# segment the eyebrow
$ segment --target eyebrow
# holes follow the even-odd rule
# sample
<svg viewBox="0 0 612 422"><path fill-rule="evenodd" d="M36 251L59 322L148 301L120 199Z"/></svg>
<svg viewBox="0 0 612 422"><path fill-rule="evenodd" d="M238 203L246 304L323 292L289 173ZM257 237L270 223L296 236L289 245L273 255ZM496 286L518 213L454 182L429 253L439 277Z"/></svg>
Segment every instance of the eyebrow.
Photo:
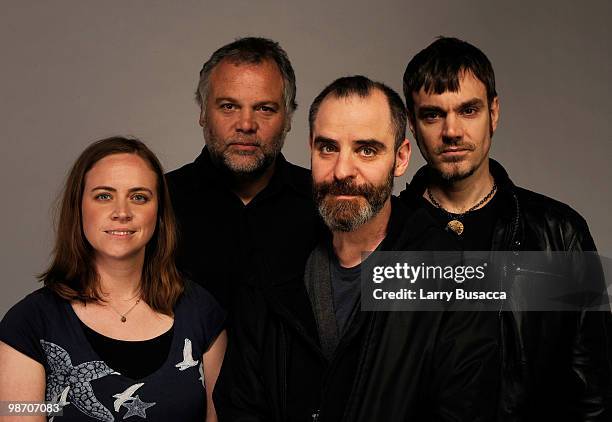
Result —
<svg viewBox="0 0 612 422"><path fill-rule="evenodd" d="M361 146L366 146L375 148L380 150L384 150L388 147L382 142L376 139L365 139L361 140L357 140L353 142Z"/></svg>
<svg viewBox="0 0 612 422"><path fill-rule="evenodd" d="M380 150L384 150L387 148L384 143L376 139L361 139L355 140L351 143L361 146L367 146L379 149ZM316 144L323 144L330 143L335 144L339 143L335 140L324 136L316 136L313 143Z"/></svg>
<svg viewBox="0 0 612 422"><path fill-rule="evenodd" d="M215 104L220 104L224 102L237 103L241 102L236 99L231 97L219 97L215 99ZM280 107L280 103L277 102L272 100L266 100L262 101L255 102L255 106L274 105L272 106Z"/></svg>
<svg viewBox="0 0 612 422"><path fill-rule="evenodd" d="M145 191L150 193L152 195L154 194L152 190L146 187L133 187L128 190L129 193L141 191ZM114 192L118 191L114 188L109 186L97 186L93 188L92 187L91 192L93 192L98 190L102 190Z"/></svg>
<svg viewBox="0 0 612 422"><path fill-rule="evenodd" d="M320 135L315 137L313 142L314 144L329 143L337 143L337 141L333 139L324 136L320 136Z"/></svg>
<svg viewBox="0 0 612 422"><path fill-rule="evenodd" d="M469 107L481 108L484 106L484 102L479 98L475 97L463 102L453 109L456 111ZM445 113L447 111L438 106L425 104L425 105L418 107L418 114L429 112L441 112Z"/></svg>

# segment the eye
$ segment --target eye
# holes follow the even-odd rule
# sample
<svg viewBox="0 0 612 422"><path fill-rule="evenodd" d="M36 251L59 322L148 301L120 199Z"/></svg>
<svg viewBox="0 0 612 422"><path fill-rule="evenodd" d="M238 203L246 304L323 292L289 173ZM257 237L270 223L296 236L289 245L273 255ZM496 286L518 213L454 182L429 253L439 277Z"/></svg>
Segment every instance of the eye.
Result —
<svg viewBox="0 0 612 422"><path fill-rule="evenodd" d="M319 151L323 154L330 154L335 152L336 151L336 147L334 145L330 144L321 144L319 148Z"/></svg>
<svg viewBox="0 0 612 422"><path fill-rule="evenodd" d="M365 157L371 157L375 156L377 151L376 150L375 148L369 146L365 146L361 148L360 147L359 152L360 154Z"/></svg>
<svg viewBox="0 0 612 422"><path fill-rule="evenodd" d="M95 196L94 199L101 201L107 201L112 199L112 197L110 193L100 193Z"/></svg>
<svg viewBox="0 0 612 422"><path fill-rule="evenodd" d="M263 105L265 106L260 106L256 109L264 113L269 114L276 113L276 109L273 107Z"/></svg>
<svg viewBox="0 0 612 422"><path fill-rule="evenodd" d="M236 105L231 103L222 103L220 106L221 109L225 111L231 111L236 109Z"/></svg>
<svg viewBox="0 0 612 422"><path fill-rule="evenodd" d="M475 107L467 107L462 110L462 114L466 116L471 116L475 115L478 111L479 110Z"/></svg>
<svg viewBox="0 0 612 422"><path fill-rule="evenodd" d="M441 117L441 114L439 112L433 111L427 111L429 112L424 112L421 116L422 119L429 123L434 122Z"/></svg>
<svg viewBox="0 0 612 422"><path fill-rule="evenodd" d="M141 203L145 203L149 201L149 197L147 195L140 193L136 193L132 195L131 199L136 202Z"/></svg>

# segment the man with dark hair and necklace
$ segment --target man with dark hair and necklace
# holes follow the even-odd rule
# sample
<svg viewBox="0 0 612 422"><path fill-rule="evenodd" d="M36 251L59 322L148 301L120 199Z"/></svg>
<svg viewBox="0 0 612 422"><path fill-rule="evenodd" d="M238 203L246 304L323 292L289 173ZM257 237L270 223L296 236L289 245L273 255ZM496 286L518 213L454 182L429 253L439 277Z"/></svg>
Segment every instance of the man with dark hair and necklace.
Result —
<svg viewBox="0 0 612 422"><path fill-rule="evenodd" d="M499 104L492 65L484 53L473 45L455 38L441 37L410 60L402 80L409 117L409 127L426 162L400 196L405 202L423 207L469 251L595 251L595 246L584 219L569 206L539 194L515 186L499 163L489 158L491 141L499 120ZM610 420L610 314L606 312L512 312L489 313L491 318L499 318L502 365L498 419L506 421L549 420ZM517 268L507 268L506 280L516 280Z"/></svg>

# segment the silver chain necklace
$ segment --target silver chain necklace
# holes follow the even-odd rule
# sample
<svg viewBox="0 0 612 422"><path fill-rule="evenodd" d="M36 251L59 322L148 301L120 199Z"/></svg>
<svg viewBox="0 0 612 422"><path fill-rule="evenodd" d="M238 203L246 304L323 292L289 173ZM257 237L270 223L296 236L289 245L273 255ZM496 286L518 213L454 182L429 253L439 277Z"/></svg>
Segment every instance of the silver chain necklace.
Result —
<svg viewBox="0 0 612 422"><path fill-rule="evenodd" d="M426 190L427 194L430 201L436 208L440 209L445 212L450 220L447 224L446 228L456 233L454 234L461 235L464 231L464 225L461 221L462 218L469 213L475 210L489 200L497 190L497 186L495 182L494 183L492 189L477 203L465 212L457 214L458 213L452 213L444 208L442 206L438 201L436 201L428 187Z"/></svg>

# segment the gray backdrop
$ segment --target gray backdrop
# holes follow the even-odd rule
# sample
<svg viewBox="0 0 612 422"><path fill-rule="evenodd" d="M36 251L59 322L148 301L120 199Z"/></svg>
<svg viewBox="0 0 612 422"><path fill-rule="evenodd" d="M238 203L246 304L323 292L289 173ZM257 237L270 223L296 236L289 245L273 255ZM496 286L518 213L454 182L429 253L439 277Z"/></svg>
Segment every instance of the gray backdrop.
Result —
<svg viewBox="0 0 612 422"><path fill-rule="evenodd" d="M2 181L2 219L0 316L22 296L38 287L33 276L47 266L53 238L51 208L72 162L91 141L119 133L141 137L157 153L168 170L190 161L199 153L203 142L197 120L198 110L192 98L201 64L215 49L239 36L258 35L277 39L288 52L297 74L299 107L284 152L290 161L309 167L306 115L311 100L327 83L345 74L363 74L401 90L401 77L408 59L439 35L457 36L478 45L494 63L501 102L501 121L493 142L492 156L503 162L516 183L569 203L587 219L599 249L610 257L612 249L612 224L610 220L610 137L612 60L610 56L612 1L510 1L497 4L491 1L314 1L306 2L235 0L230 2L137 0L96 2L82 0L45 2L41 1L3 0L0 5L0 75L2 148L0 174ZM408 178L423 162L415 146ZM404 178L397 183L396 192L404 185Z"/></svg>

